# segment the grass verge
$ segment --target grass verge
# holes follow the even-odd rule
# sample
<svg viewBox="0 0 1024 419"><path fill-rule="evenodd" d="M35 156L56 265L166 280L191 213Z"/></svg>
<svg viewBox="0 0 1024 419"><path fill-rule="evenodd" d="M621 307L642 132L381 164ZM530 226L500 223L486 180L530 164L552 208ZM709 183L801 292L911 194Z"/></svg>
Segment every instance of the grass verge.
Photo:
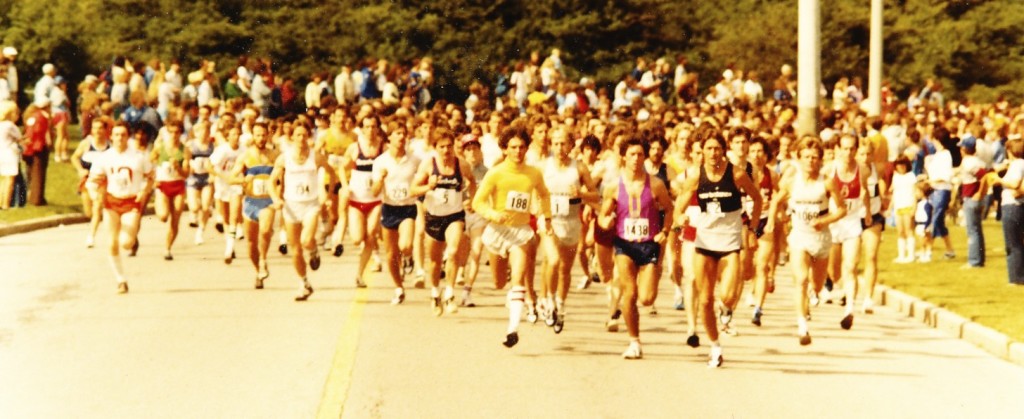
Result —
<svg viewBox="0 0 1024 419"><path fill-rule="evenodd" d="M0 212L0 226L20 221L40 218L52 215L82 213L81 203L77 190L79 179L71 163L58 163L53 160L53 152L51 158L47 170L47 178L45 188L45 199L49 205L39 207L28 205L22 208L12 208ZM81 139L81 134L77 125L70 125L68 129L70 137L69 153L74 151Z"/></svg>

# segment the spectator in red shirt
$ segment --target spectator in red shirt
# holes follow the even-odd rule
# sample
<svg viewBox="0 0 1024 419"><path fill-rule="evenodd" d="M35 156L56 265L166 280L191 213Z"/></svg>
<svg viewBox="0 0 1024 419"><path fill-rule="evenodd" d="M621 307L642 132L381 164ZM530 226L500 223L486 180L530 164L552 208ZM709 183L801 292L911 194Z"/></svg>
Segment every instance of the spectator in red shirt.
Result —
<svg viewBox="0 0 1024 419"><path fill-rule="evenodd" d="M26 111L24 116L25 126L25 140L23 158L28 167L29 180L27 201L29 205L42 206L47 204L44 196L46 175L52 139L51 117L49 113L50 103L48 97L39 97Z"/></svg>

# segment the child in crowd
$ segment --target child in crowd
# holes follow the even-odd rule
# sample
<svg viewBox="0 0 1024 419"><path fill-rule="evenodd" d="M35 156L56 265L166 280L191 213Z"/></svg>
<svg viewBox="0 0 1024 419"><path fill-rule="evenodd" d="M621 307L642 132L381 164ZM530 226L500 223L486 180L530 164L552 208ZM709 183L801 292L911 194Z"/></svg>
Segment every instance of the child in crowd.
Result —
<svg viewBox="0 0 1024 419"><path fill-rule="evenodd" d="M917 261L923 263L931 262L931 240L928 240L932 233L930 228L932 212L932 206L928 199L932 192L932 188L925 182L918 182L915 189L916 209L914 217L915 225L915 232L917 236L922 238L922 248L918 254ZM915 250L912 246L909 251L913 252Z"/></svg>
<svg viewBox="0 0 1024 419"><path fill-rule="evenodd" d="M915 211L916 177L911 170L911 161L905 156L900 156L894 163L894 173L891 185L892 207L894 212L898 237L897 241L898 255L893 263L909 263L914 260L915 242L914 231Z"/></svg>

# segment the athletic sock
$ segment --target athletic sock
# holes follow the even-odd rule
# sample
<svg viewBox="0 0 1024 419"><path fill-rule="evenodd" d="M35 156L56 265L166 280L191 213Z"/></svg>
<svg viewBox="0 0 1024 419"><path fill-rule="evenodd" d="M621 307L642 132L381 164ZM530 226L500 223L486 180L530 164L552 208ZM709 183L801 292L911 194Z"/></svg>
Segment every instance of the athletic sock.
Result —
<svg viewBox="0 0 1024 419"><path fill-rule="evenodd" d="M915 257L916 247L915 238L912 234L911 236L907 238L907 253L908 259L912 259Z"/></svg>
<svg viewBox="0 0 1024 419"><path fill-rule="evenodd" d="M798 331L801 336L808 334L808 327L806 318L803 316L798 316Z"/></svg>
<svg viewBox="0 0 1024 419"><path fill-rule="evenodd" d="M563 313L564 315L564 302L565 301L560 298L556 298L555 301L555 307L559 313Z"/></svg>
<svg viewBox="0 0 1024 419"><path fill-rule="evenodd" d="M902 238L898 238L897 242L898 252L898 259L906 259L905 254L906 256L907 243L907 239Z"/></svg>
<svg viewBox="0 0 1024 419"><path fill-rule="evenodd" d="M516 332L521 321L521 317L523 312L525 303L524 303L526 291L524 287L519 286L515 286L508 292L509 308L509 318L508 333Z"/></svg>
<svg viewBox="0 0 1024 419"><path fill-rule="evenodd" d="M110 255L110 259L111 265L113 269L118 283L122 283L126 282L123 273L123 264L122 259L120 255Z"/></svg>
<svg viewBox="0 0 1024 419"><path fill-rule="evenodd" d="M452 288L453 287L446 286L444 290L444 294L443 295L445 300L448 300L454 298L454 292Z"/></svg>
<svg viewBox="0 0 1024 419"><path fill-rule="evenodd" d="M437 298L440 296L440 292L437 287L431 287L431 298Z"/></svg>

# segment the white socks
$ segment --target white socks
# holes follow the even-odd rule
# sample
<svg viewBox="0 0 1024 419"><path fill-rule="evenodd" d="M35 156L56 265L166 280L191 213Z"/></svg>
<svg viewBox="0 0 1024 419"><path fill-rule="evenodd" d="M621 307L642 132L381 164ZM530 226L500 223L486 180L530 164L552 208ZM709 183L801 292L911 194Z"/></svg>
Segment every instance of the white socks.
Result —
<svg viewBox="0 0 1024 419"><path fill-rule="evenodd" d="M521 321L521 317L524 309L524 303L526 291L524 287L518 286L513 286L508 294L509 318L508 333L516 332Z"/></svg>
<svg viewBox="0 0 1024 419"><path fill-rule="evenodd" d="M907 256L912 256L912 249L910 253L907 253L907 239L902 238L897 238L898 255L898 259L903 260L910 258Z"/></svg>
<svg viewBox="0 0 1024 419"><path fill-rule="evenodd" d="M122 260L120 255L111 255L110 258L111 265L113 269L118 283L122 283L126 282L123 273L123 265Z"/></svg>

